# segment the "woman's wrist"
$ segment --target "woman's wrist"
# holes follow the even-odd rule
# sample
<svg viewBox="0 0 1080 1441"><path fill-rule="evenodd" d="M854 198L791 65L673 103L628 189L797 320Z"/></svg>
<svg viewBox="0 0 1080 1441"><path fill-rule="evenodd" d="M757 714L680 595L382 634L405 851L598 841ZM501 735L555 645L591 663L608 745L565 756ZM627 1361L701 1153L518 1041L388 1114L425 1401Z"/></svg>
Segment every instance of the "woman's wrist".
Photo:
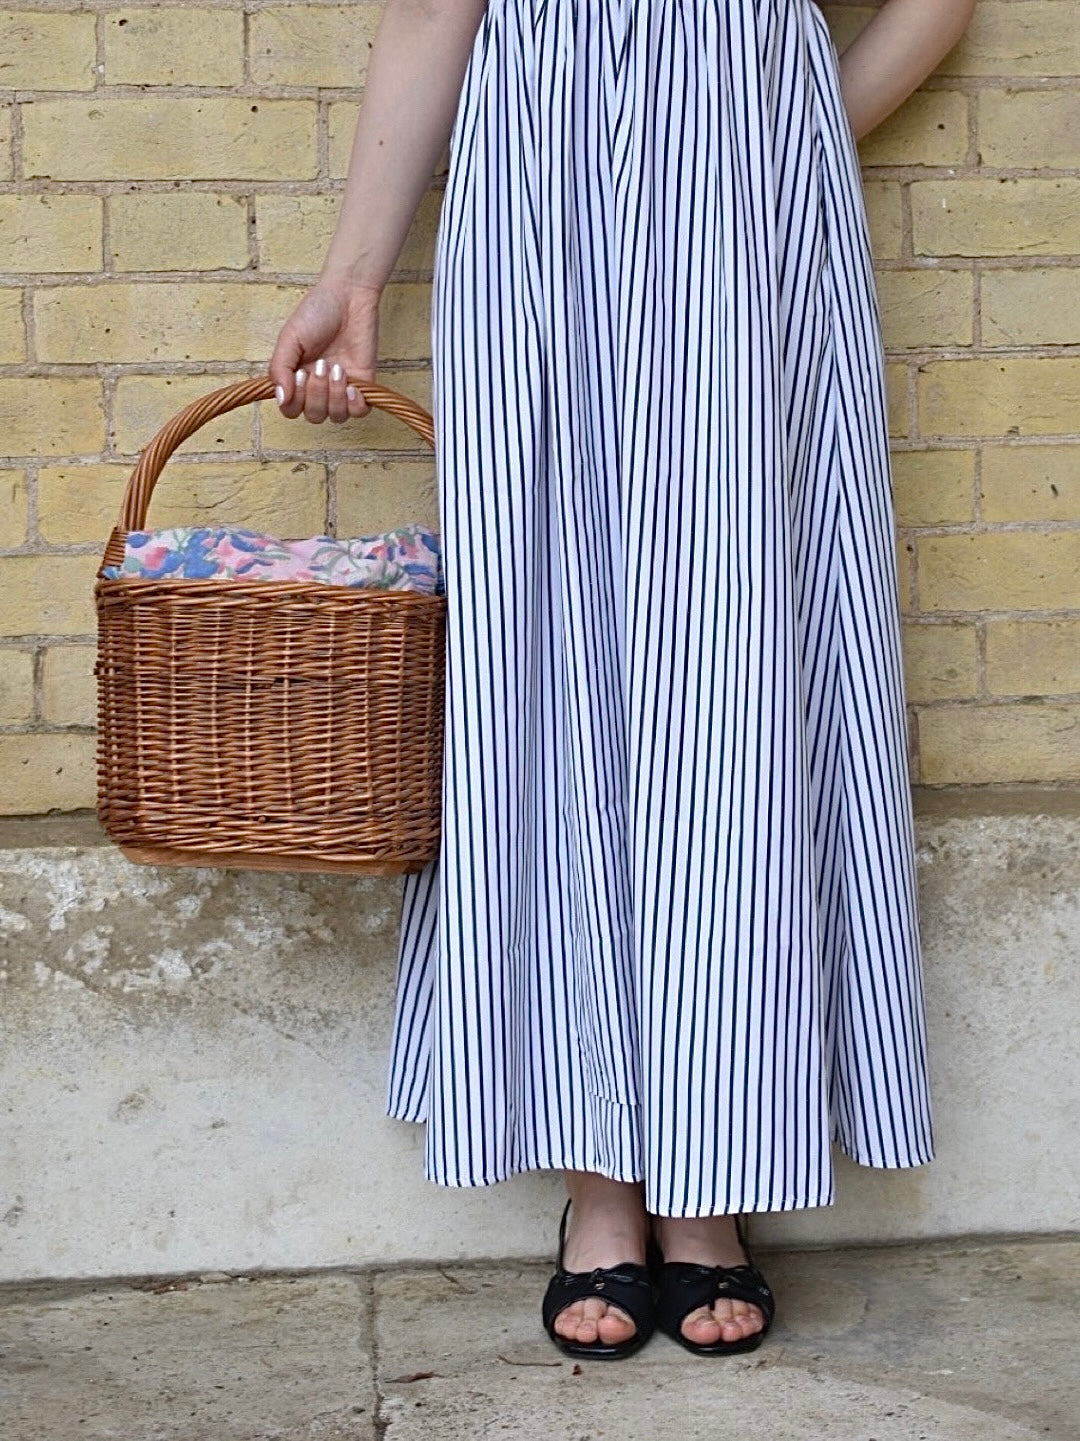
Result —
<svg viewBox="0 0 1080 1441"><path fill-rule="evenodd" d="M332 263L328 261L323 265L318 278L317 284L338 293L345 293L362 298L369 297L376 306L381 298L385 283L373 281L365 278L352 267Z"/></svg>

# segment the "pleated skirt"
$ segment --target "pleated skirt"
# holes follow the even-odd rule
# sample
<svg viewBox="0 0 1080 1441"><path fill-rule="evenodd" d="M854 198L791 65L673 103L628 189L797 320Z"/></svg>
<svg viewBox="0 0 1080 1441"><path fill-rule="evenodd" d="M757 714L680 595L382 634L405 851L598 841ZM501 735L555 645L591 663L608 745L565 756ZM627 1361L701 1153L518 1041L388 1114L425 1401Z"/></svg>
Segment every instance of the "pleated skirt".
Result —
<svg viewBox="0 0 1080 1441"><path fill-rule="evenodd" d="M648 1210L667 1216L786 1210L834 1200L832 1142L865 1166L910 1167L931 1159L932 1139L881 334L858 158L840 93L837 50L813 0L490 0L473 44L452 134L432 293L433 405L448 617L443 825L439 858L405 879L387 1114L425 1124L424 1175L443 1186L485 1186L525 1170L568 1167L644 1184Z"/></svg>

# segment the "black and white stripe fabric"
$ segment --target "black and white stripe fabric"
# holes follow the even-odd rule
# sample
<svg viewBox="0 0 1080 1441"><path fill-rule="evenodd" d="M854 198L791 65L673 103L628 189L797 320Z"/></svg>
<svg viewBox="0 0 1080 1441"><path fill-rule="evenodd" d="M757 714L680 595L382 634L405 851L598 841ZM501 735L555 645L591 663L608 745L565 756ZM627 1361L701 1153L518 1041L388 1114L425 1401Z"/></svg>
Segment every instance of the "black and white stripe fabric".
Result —
<svg viewBox="0 0 1080 1441"><path fill-rule="evenodd" d="M440 859L405 880L388 1114L426 1123L425 1175L446 1186L486 1185L528 1168L574 1168L645 1183L648 1209L670 1217L825 1205L834 1197L830 1139L867 1166L904 1167L932 1156L881 338L857 154L840 96L836 50L812 0L491 0L475 40L453 129L432 296L434 411L449 617L443 838Z"/></svg>

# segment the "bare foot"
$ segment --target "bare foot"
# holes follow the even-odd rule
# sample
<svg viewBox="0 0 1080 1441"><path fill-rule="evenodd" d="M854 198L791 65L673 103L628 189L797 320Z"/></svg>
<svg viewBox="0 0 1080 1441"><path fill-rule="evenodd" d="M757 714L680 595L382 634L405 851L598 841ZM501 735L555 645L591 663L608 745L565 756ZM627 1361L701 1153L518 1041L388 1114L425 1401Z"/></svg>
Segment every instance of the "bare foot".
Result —
<svg viewBox="0 0 1080 1441"><path fill-rule="evenodd" d="M746 1264L746 1257L737 1238L734 1216L711 1216L698 1218L652 1217L655 1234L666 1261L683 1261L709 1266L736 1266ZM719 1341L734 1342L760 1331L765 1323L759 1307L739 1299L718 1298L710 1307L702 1307L688 1313L681 1326L682 1333L688 1340L700 1345L712 1345Z"/></svg>
<svg viewBox="0 0 1080 1441"><path fill-rule="evenodd" d="M579 1272L631 1262L644 1263L648 1228L641 1184L614 1181L592 1172L564 1172L571 1205L563 1261L566 1271ZM558 1335L571 1342L617 1344L633 1337L637 1326L624 1310L599 1298L591 1297L568 1304L556 1317L553 1326Z"/></svg>

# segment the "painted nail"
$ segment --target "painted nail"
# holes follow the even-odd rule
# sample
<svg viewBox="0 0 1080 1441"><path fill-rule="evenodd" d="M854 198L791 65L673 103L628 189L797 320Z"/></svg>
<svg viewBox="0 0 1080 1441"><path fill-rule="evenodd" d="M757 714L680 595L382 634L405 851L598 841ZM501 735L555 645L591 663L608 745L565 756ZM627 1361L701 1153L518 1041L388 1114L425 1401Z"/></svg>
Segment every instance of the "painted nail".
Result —
<svg viewBox="0 0 1080 1441"><path fill-rule="evenodd" d="M301 387L306 383L307 373L302 367L296 372L295 381L297 387Z"/></svg>
<svg viewBox="0 0 1080 1441"><path fill-rule="evenodd" d="M357 388L351 385L346 387L346 393L347 399L351 402L355 402L359 398L359 394Z"/></svg>
<svg viewBox="0 0 1080 1441"><path fill-rule="evenodd" d="M326 363L324 358L321 357L317 359L314 368L314 375L320 378L324 376L326 372Z"/></svg>
<svg viewBox="0 0 1080 1441"><path fill-rule="evenodd" d="M283 405L285 398L285 394L283 386L277 385L275 388L275 396L278 404Z"/></svg>
<svg viewBox="0 0 1080 1441"><path fill-rule="evenodd" d="M344 372L340 364L334 363L331 369L330 376L331 381L336 383L341 381L344 376Z"/></svg>

